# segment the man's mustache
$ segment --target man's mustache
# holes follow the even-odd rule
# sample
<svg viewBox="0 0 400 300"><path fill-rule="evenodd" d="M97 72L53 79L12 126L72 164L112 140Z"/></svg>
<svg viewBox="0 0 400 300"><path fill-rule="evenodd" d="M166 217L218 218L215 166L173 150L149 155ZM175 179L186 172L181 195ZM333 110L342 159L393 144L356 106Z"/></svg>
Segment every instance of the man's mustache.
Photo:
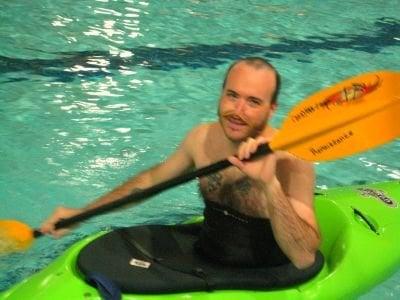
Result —
<svg viewBox="0 0 400 300"><path fill-rule="evenodd" d="M244 118L240 116L234 112L230 111L225 111L227 112L222 112L221 116L225 118L232 118L238 120L238 121L246 124L247 125L248 123L246 119L247 118Z"/></svg>

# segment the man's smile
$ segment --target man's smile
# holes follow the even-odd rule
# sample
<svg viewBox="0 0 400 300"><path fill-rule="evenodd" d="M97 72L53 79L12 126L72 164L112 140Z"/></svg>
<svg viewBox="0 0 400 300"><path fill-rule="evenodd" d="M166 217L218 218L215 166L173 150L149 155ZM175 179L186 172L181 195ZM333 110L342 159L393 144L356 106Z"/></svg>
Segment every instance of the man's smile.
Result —
<svg viewBox="0 0 400 300"><path fill-rule="evenodd" d="M235 131L239 130L248 125L247 124L247 123L240 118L236 116L228 116L225 118L228 122L228 124L229 128Z"/></svg>

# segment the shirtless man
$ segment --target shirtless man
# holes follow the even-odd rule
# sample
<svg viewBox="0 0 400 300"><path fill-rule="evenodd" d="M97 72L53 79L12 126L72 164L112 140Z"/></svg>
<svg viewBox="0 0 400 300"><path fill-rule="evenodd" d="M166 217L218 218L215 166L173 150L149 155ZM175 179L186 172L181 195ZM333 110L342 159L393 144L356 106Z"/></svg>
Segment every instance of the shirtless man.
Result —
<svg viewBox="0 0 400 300"><path fill-rule="evenodd" d="M272 65L260 58L245 58L234 63L227 72L220 99L218 113L219 121L200 125L191 130L176 151L165 161L141 173L82 209L60 207L43 223L41 230L45 233L60 237L66 230L54 230L54 223L58 220L118 199L131 193L138 189L143 189L182 174L194 168L202 167L227 157L233 166L214 174L200 179L200 192L207 201L229 207L246 216L265 219L270 223L276 243L289 260L298 268L305 268L313 264L320 241L320 237L313 206L313 193L315 176L312 164L298 159L286 152L278 151L255 160L247 160L260 144L270 141L278 130L269 126L268 122L276 109L280 82L279 75Z"/></svg>

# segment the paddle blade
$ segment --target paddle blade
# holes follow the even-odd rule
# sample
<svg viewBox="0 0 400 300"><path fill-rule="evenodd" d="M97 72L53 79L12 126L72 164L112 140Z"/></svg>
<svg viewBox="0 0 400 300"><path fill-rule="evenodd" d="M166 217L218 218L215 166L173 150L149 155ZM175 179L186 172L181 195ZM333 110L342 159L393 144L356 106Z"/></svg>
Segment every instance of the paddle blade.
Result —
<svg viewBox="0 0 400 300"><path fill-rule="evenodd" d="M0 255L26 250L32 244L33 240L33 233L31 228L23 223L13 220L0 220Z"/></svg>
<svg viewBox="0 0 400 300"><path fill-rule="evenodd" d="M284 123L279 133L270 144L271 148L275 150L286 150L303 159L313 161L333 160L373 148L388 142L400 136L400 73L396 72L383 71L359 75L344 81L332 87L323 90L311 96L293 109Z"/></svg>

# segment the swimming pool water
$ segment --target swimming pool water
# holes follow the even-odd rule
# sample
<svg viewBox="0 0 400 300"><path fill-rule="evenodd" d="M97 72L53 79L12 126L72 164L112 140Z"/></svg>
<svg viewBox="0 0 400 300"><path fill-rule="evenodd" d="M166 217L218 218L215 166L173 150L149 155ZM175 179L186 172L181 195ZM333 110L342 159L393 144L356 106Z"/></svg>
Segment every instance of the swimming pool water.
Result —
<svg viewBox="0 0 400 300"><path fill-rule="evenodd" d="M215 120L217 102L225 69L235 59L245 56L263 56L271 60L282 74L283 82L279 110L272 123L278 127L292 106L311 93L356 74L379 69L400 70L400 19L397 13L400 7L398 0L381 2L363 1L199 1L82 1L74 2L62 0L28 2L17 0L0 3L0 156L1 218L21 219L35 228L58 205L78 207L99 196L136 173L162 160L173 151L187 131L197 123ZM167 192L140 206L94 219L78 229L72 235L57 241L44 237L27 253L8 256L0 259L0 291L42 268L74 241L86 235L104 228L156 222L167 223L179 222L201 211L202 207L195 183L191 183ZM397 140L378 149L340 160L316 165L319 187L324 188L363 182L400 179L400 144ZM393 299L400 297L400 272L361 298L368 299L380 298Z"/></svg>

